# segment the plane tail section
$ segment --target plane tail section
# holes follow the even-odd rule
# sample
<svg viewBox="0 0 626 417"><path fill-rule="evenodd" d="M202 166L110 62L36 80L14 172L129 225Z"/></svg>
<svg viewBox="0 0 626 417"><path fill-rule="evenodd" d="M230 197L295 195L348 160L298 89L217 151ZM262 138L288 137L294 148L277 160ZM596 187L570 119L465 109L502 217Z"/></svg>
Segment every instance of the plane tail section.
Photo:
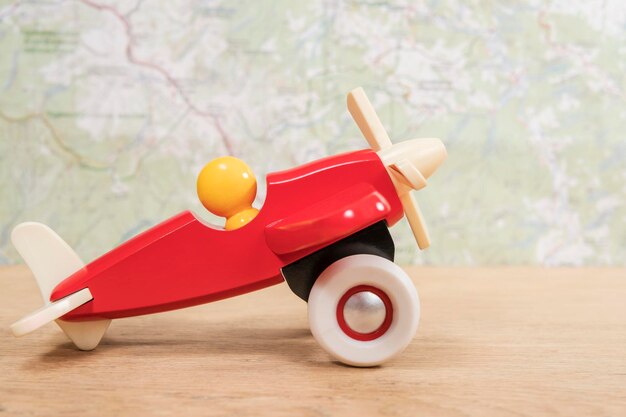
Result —
<svg viewBox="0 0 626 417"><path fill-rule="evenodd" d="M79 257L65 241L46 225L34 222L25 222L15 227L11 235L13 244L31 270L36 280L45 304L43 307L20 320L10 327L16 336L27 334L52 321L56 321L59 326L78 348L82 350L92 350L97 346L112 320L103 320L79 322L64 321L59 318L93 299L90 290L86 288L54 302L49 301L52 290L63 280L85 266Z"/></svg>

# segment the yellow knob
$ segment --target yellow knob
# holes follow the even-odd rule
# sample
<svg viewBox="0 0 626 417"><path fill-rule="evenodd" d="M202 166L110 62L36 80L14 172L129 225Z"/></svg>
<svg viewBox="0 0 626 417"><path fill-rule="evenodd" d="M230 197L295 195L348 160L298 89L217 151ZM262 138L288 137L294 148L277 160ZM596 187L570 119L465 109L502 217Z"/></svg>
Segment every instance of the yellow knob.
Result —
<svg viewBox="0 0 626 417"><path fill-rule="evenodd" d="M256 178L247 164L235 157L227 156L214 159L204 166L197 178L197 191L199 199L207 210L218 216L227 217L225 230L232 230L243 226L253 219L259 211L252 206L257 190Z"/></svg>

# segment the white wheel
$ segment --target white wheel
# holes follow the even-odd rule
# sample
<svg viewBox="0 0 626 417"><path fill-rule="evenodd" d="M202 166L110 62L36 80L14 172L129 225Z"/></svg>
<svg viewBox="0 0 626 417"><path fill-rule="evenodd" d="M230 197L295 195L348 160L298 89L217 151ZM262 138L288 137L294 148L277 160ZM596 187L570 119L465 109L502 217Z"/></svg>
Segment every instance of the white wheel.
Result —
<svg viewBox="0 0 626 417"><path fill-rule="evenodd" d="M337 261L324 270L315 283L309 296L308 305L309 324L313 335L319 344L334 357L344 363L355 366L375 366L392 358L403 351L408 345L417 331L420 309L418 294L411 280L399 266L384 258L372 255L353 255Z"/></svg>

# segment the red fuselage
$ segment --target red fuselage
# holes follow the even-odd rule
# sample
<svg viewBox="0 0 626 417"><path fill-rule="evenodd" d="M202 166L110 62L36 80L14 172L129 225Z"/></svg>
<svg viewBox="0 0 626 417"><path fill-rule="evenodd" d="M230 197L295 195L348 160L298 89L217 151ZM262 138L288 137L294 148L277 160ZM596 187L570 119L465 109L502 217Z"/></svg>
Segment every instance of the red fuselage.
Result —
<svg viewBox="0 0 626 417"><path fill-rule="evenodd" d="M185 211L151 228L95 260L60 283L51 294L51 302L87 287L95 298L64 316L64 320L91 320L105 318L111 319L158 312L201 304L244 293L282 282L281 268L376 222L385 220L390 227L402 217L402 207L391 179L377 154L369 149L325 158L296 168L267 175L267 198L258 215L244 227L230 231L208 224Z"/></svg>

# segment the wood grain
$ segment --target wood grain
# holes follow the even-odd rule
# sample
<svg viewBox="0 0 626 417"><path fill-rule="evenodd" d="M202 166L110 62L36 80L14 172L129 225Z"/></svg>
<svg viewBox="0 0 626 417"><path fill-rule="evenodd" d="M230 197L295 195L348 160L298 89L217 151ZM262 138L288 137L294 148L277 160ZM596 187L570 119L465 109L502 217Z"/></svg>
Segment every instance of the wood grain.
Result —
<svg viewBox="0 0 626 417"><path fill-rule="evenodd" d="M488 269L408 268L419 290L422 303L422 319L418 336L400 358L379 368L355 369L331 362L307 330L306 304L291 294L286 284L226 301L169 313L114 321L101 346L94 352L77 352L53 324L20 339L12 338L7 325L40 305L38 290L25 267L0 268L0 416L170 416L266 416L370 416L626 416L626 269L552 269L510 268Z"/></svg>

